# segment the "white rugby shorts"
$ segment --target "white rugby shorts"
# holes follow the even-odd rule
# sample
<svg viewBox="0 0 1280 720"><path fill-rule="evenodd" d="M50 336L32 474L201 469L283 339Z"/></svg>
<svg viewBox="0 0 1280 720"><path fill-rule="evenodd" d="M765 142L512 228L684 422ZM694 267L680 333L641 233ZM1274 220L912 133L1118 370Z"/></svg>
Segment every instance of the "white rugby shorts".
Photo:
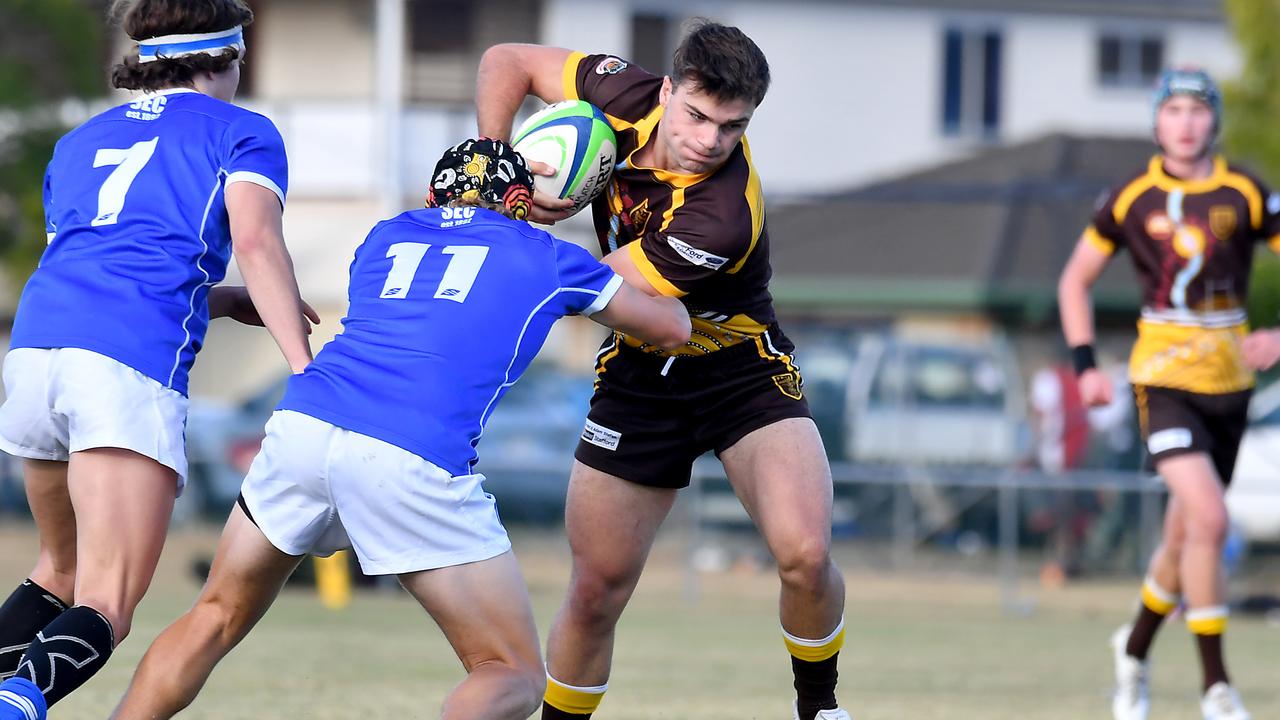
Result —
<svg viewBox="0 0 1280 720"><path fill-rule="evenodd" d="M179 494L188 475L184 436L189 399L125 364L101 354L77 348L17 348L4 357L3 376L6 399L0 410L0 448L14 456L43 460L67 461L71 453L102 447L124 448L148 457L177 472Z"/></svg>
<svg viewBox="0 0 1280 720"><path fill-rule="evenodd" d="M494 498L482 489L483 474L455 476L424 459L388 442L341 428L297 411L278 410L266 424L266 436L242 487L242 499L253 521L275 547L288 555L327 555L350 546L366 575L400 574L476 562L494 557L511 549L509 538L499 519Z"/></svg>

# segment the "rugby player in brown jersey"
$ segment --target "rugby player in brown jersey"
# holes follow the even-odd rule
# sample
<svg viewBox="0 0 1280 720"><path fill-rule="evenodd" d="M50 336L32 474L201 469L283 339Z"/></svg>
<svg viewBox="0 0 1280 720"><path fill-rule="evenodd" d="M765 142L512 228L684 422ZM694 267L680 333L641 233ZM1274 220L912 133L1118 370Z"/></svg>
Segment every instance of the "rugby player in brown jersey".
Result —
<svg viewBox="0 0 1280 720"><path fill-rule="evenodd" d="M800 720L848 720L835 698L837 656L843 641L843 579L829 556L832 485L826 454L803 395L801 376L790 355L793 347L776 325L769 290L769 247L760 186L744 133L770 82L767 61L758 47L739 29L701 21L675 51L672 76L658 77L620 58L531 45L498 45L484 53L476 85L480 134L508 138L516 110L530 93L547 102L582 98L604 111L618 135L618 162L608 189L592 207L604 261L638 288L683 299L693 318L693 338L683 349L667 352L616 333L598 355L596 388L569 485L565 522L573 559L572 582L548 638L548 685L543 719L586 718L598 707L609 677L616 624L635 587L657 531L675 501L677 490L688 485L694 458L713 450L776 560L781 581L780 617L785 645L790 651L797 695L792 714ZM552 222L568 217L567 202L537 194L533 221Z"/></svg>
<svg viewBox="0 0 1280 720"><path fill-rule="evenodd" d="M1149 709L1147 654L1160 623L1181 602L1185 602L1187 623L1196 640L1203 670L1202 714L1207 720L1243 720L1250 717L1229 682L1223 659L1222 636L1227 620L1221 555L1228 522L1223 493L1230 479L1246 421L1255 370L1270 367L1276 360L1277 337L1273 329L1249 332L1245 308L1252 259L1258 241L1280 251L1280 196L1269 191L1257 179L1211 152L1221 119L1220 93L1208 75L1196 69L1165 72L1155 96L1154 129L1160 155L1104 196L1061 276L1059 292L1063 329L1075 361L1082 398L1091 406L1108 403L1114 391L1107 377L1094 367L1092 345L1094 334L1089 289L1117 249L1128 248L1142 288L1143 306L1129 368L1149 457L1171 492L1161 544L1151 559L1136 620L1113 636L1117 686L1112 712L1117 720L1145 720Z"/></svg>

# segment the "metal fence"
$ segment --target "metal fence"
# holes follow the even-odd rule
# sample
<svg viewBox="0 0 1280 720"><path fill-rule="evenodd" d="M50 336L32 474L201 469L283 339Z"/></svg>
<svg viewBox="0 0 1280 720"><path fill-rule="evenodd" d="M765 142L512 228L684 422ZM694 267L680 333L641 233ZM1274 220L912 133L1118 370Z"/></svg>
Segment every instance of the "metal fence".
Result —
<svg viewBox="0 0 1280 720"><path fill-rule="evenodd" d="M1133 498L1126 521L1137 521L1127 531L1135 533L1137 545L1132 571L1137 573L1158 542L1165 485L1155 476L1127 471L1075 471L1057 475L1022 469L834 464L833 538L853 538L888 546L889 567L898 570L915 566L919 549L945 535L992 543L996 551L995 579L999 584L1002 607L1009 613L1026 613L1033 605L1020 587L1023 575L1020 553L1028 534L1025 527L1029 506L1038 505L1051 515L1055 507L1081 494L1106 494L1114 500ZM699 558L724 537L755 530L717 462L697 464L687 503L689 548L686 592L692 600L698 596ZM974 527L965 528L965 516L976 513L990 522L969 520Z"/></svg>

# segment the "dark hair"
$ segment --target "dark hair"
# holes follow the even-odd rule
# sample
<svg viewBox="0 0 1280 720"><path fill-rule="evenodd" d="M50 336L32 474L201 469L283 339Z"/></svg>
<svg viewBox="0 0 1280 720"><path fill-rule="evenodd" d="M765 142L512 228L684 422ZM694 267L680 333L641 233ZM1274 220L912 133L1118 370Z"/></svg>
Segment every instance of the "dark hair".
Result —
<svg viewBox="0 0 1280 720"><path fill-rule="evenodd" d="M703 92L721 100L748 100L757 106L763 101L770 83L770 73L767 59L758 46L745 34L737 28L698 18L689 23L690 30L674 53L672 79L676 85L687 80L693 83Z"/></svg>
<svg viewBox="0 0 1280 720"><path fill-rule="evenodd" d="M166 35L216 32L253 23L253 13L243 0L113 0L110 16L122 26L128 36L136 41ZM191 87L194 76L202 74L223 72L240 59L236 51L226 50L216 56L202 53L140 64L136 48L111 71L111 85L117 88L148 91L177 86Z"/></svg>

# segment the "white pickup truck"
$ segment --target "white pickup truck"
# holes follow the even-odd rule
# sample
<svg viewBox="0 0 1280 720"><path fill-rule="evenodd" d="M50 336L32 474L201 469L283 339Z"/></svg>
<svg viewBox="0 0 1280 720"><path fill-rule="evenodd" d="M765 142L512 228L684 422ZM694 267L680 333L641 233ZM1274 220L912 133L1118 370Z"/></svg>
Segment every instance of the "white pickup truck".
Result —
<svg viewBox="0 0 1280 720"><path fill-rule="evenodd" d="M1255 393L1249 409L1250 423L1242 441L1232 481L1226 496L1227 505L1233 523L1239 527L1250 542L1280 543L1280 383L1275 383Z"/></svg>

